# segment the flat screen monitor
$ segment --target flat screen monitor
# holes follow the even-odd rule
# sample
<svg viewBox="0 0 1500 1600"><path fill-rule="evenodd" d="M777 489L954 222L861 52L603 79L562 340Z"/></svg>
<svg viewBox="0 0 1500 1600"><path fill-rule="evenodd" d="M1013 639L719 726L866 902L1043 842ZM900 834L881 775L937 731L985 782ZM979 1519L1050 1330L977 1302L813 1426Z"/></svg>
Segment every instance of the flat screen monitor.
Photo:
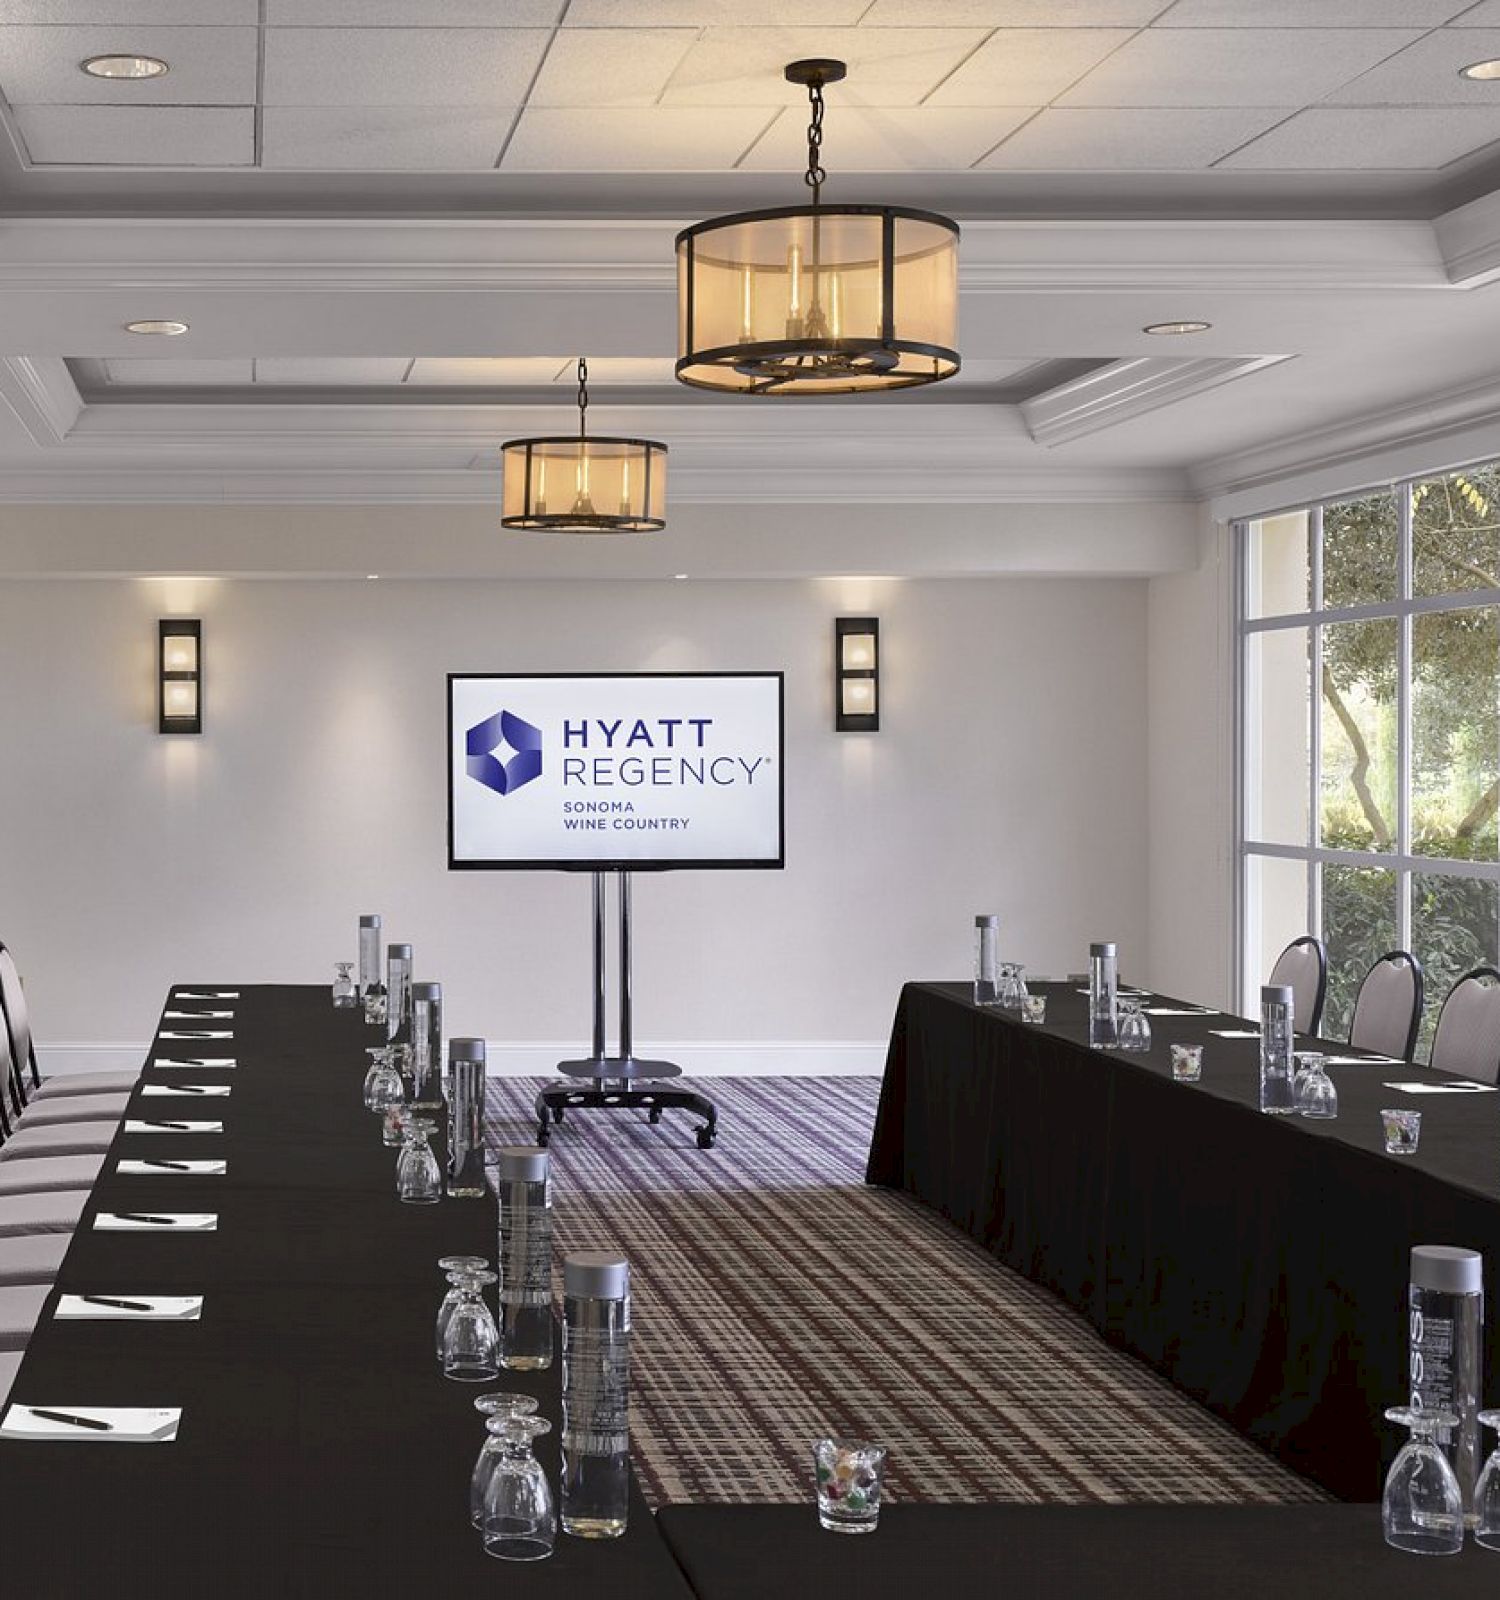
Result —
<svg viewBox="0 0 1500 1600"><path fill-rule="evenodd" d="M455 870L623 870L780 868L784 865L783 678L780 672L449 675L448 683L448 865Z"/></svg>

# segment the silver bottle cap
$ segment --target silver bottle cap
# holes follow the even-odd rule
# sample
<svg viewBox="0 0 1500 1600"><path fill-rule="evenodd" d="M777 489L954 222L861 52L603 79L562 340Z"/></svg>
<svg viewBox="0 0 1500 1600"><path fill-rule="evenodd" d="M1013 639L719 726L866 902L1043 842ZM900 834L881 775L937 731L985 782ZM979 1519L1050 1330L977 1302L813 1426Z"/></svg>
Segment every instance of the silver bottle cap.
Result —
<svg viewBox="0 0 1500 1600"><path fill-rule="evenodd" d="M449 1061L462 1061L486 1063L486 1051L485 1040L481 1038L453 1038L449 1044Z"/></svg>
<svg viewBox="0 0 1500 1600"><path fill-rule="evenodd" d="M440 982L415 982L412 986L412 995L414 1000L424 1000L428 1001L441 1000L442 990Z"/></svg>
<svg viewBox="0 0 1500 1600"><path fill-rule="evenodd" d="M994 914L975 915L975 928L982 929L998 930L1000 922L999 916Z"/></svg>
<svg viewBox="0 0 1500 1600"><path fill-rule="evenodd" d="M516 1180L528 1182L541 1182L546 1180L548 1175L548 1152L539 1146L500 1147L497 1157L497 1176L503 1180Z"/></svg>
<svg viewBox="0 0 1500 1600"><path fill-rule="evenodd" d="M412 959L412 945L408 943L392 943L387 946L387 954L388 958L404 959L408 960Z"/></svg>
<svg viewBox="0 0 1500 1600"><path fill-rule="evenodd" d="M1483 1293L1483 1257L1472 1249L1439 1245L1419 1245L1412 1248L1410 1254L1410 1280L1412 1285L1424 1289L1455 1294Z"/></svg>
<svg viewBox="0 0 1500 1600"><path fill-rule="evenodd" d="M1101 958L1112 958L1116 956L1117 948L1115 942L1097 942L1090 945L1090 959Z"/></svg>
<svg viewBox="0 0 1500 1600"><path fill-rule="evenodd" d="M581 1298L620 1300L629 1294L629 1271L627 1258L622 1254L612 1251L580 1251L564 1257L564 1294Z"/></svg>
<svg viewBox="0 0 1500 1600"><path fill-rule="evenodd" d="M1261 989L1261 1005L1272 1004L1278 1004L1291 1008L1294 1004L1295 992L1293 987L1289 985L1264 985Z"/></svg>
<svg viewBox="0 0 1500 1600"><path fill-rule="evenodd" d="M359 927L363 929L379 929L382 925L382 917L378 915L360 915L359 920Z"/></svg>

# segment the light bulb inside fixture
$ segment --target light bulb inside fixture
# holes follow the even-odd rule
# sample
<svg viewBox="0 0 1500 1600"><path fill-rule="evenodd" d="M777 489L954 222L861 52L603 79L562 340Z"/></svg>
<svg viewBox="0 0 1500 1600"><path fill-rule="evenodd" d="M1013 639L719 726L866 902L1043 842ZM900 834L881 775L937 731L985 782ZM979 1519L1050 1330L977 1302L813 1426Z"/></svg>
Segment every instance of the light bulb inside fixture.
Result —
<svg viewBox="0 0 1500 1600"><path fill-rule="evenodd" d="M168 63L160 58L134 54L101 54L83 60L79 64L81 71L92 77L107 80L146 80L163 76L169 71Z"/></svg>

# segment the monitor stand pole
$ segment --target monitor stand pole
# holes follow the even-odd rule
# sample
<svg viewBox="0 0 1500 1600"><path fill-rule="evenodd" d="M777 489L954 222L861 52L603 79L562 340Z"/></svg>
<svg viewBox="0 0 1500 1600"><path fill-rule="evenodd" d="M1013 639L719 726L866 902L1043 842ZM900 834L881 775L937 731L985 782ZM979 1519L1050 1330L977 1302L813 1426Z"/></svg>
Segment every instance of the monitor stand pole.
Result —
<svg viewBox="0 0 1500 1600"><path fill-rule="evenodd" d="M551 1124L562 1123L566 1109L613 1108L646 1108L650 1124L658 1124L665 1109L685 1109L705 1119L694 1135L701 1150L712 1148L716 1140L717 1109L709 1099L686 1087L669 1087L662 1081L681 1077L682 1068L672 1062L637 1058L633 1050L631 873L619 872L619 1053L611 1057L607 1052L605 1015L606 1001L606 873L593 872L592 899L593 1022L591 1055L584 1059L562 1061L558 1069L569 1081L546 1085L537 1096L538 1144L548 1144ZM579 1080L593 1080L587 1088Z"/></svg>

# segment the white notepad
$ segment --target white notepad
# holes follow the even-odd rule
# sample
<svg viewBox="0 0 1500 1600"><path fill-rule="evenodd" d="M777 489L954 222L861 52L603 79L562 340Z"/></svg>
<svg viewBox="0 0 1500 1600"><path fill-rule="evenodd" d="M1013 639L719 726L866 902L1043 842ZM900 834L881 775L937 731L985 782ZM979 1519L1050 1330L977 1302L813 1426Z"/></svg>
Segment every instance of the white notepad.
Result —
<svg viewBox="0 0 1500 1600"><path fill-rule="evenodd" d="M125 1213L101 1212L95 1215L93 1227L99 1231L137 1231L151 1233L167 1233L173 1231L191 1231L208 1232L217 1230L218 1217L216 1213L182 1213L160 1212Z"/></svg>
<svg viewBox="0 0 1500 1600"><path fill-rule="evenodd" d="M152 1059L152 1068L177 1069L181 1068L198 1069L231 1069L236 1067L238 1058L190 1058L158 1057Z"/></svg>
<svg viewBox="0 0 1500 1600"><path fill-rule="evenodd" d="M117 1162L116 1172L123 1175L146 1175L158 1177L197 1175L225 1175L228 1163L224 1160L150 1160L126 1158Z"/></svg>
<svg viewBox="0 0 1500 1600"><path fill-rule="evenodd" d="M1213 1029L1209 1032L1218 1037L1232 1039L1258 1039L1260 1034L1258 1029Z"/></svg>
<svg viewBox="0 0 1500 1600"><path fill-rule="evenodd" d="M206 1010L190 1011L168 1010L163 1013L165 1018L184 1020L226 1020L234 1018L235 1014L234 1010Z"/></svg>
<svg viewBox="0 0 1500 1600"><path fill-rule="evenodd" d="M232 1030L162 1030L157 1037L165 1040L230 1039L234 1037Z"/></svg>
<svg viewBox="0 0 1500 1600"><path fill-rule="evenodd" d="M1221 1015L1221 1013L1196 1007L1175 1008L1171 1007L1145 1007L1146 1013L1151 1016L1182 1017L1208 1017Z"/></svg>
<svg viewBox="0 0 1500 1600"><path fill-rule="evenodd" d="M1400 1059L1376 1055L1331 1055L1324 1058L1326 1065L1406 1065Z"/></svg>
<svg viewBox="0 0 1500 1600"><path fill-rule="evenodd" d="M1385 1082L1382 1087L1406 1094L1454 1094L1461 1095L1496 1092L1495 1087L1487 1084L1466 1081L1462 1082L1425 1083L1421 1082Z"/></svg>
<svg viewBox="0 0 1500 1600"><path fill-rule="evenodd" d="M155 1121L127 1119L122 1128L126 1134L164 1133L181 1134L221 1134L225 1125L220 1121L189 1120Z"/></svg>
<svg viewBox="0 0 1500 1600"><path fill-rule="evenodd" d="M176 1439L182 1414L180 1407L159 1407L153 1408L62 1404L39 1406L11 1404L0 1424L0 1437L15 1439L96 1442L171 1442Z"/></svg>
<svg viewBox="0 0 1500 1600"><path fill-rule="evenodd" d="M240 991L200 991L174 990L173 998L179 1000L213 1000L236 999L240 997Z"/></svg>
<svg viewBox="0 0 1500 1600"><path fill-rule="evenodd" d="M151 1097L173 1097L190 1099L200 1097L227 1097L231 1092L231 1085L146 1084L142 1089L143 1095Z"/></svg>
<svg viewBox="0 0 1500 1600"><path fill-rule="evenodd" d="M203 1296L143 1295L123 1293L91 1297L65 1293L59 1299L53 1316L60 1320L151 1320L192 1321L201 1319Z"/></svg>

